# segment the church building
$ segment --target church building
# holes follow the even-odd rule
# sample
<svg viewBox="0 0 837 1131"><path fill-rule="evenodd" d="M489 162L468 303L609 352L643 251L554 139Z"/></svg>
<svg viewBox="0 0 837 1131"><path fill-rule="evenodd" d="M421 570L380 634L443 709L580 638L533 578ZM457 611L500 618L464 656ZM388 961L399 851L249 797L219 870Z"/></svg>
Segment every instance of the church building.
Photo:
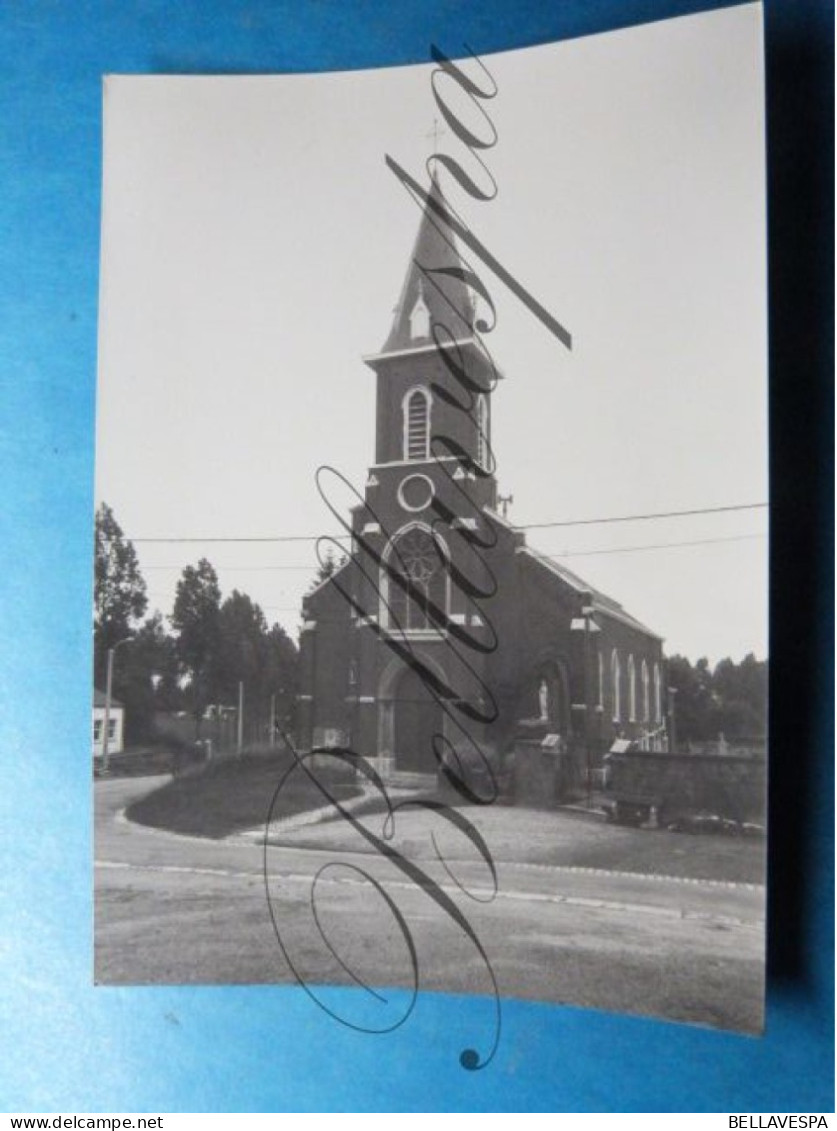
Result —
<svg viewBox="0 0 837 1131"><path fill-rule="evenodd" d="M615 738L635 739L643 749L666 750L664 663L661 638L560 563L528 546L526 537L501 515L491 449L492 392L498 376L481 340L475 301L454 238L427 202L389 335L380 351L363 359L376 376L376 449L361 501L346 520L352 548L345 562L304 599L297 729L300 747L346 746L369 759L387 781L423 784L444 764L466 778L486 761L494 773L508 768L522 733L574 761L578 779L590 784ZM432 180L428 198L444 206L439 184Z"/></svg>

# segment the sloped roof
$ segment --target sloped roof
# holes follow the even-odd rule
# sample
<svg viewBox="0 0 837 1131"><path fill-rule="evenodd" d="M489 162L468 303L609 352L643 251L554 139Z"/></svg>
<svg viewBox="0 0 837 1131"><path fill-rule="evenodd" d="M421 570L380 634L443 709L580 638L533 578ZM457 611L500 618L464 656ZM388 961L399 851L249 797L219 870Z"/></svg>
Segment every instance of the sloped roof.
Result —
<svg viewBox="0 0 837 1131"><path fill-rule="evenodd" d="M331 574L324 578L303 596L302 605L304 610L309 600L319 594L325 591L330 582L353 562L352 557L345 557L344 560L335 567Z"/></svg>
<svg viewBox="0 0 837 1131"><path fill-rule="evenodd" d="M104 708L106 704L106 694L94 687L93 706L96 708ZM111 696L110 704L111 708L122 708L123 704L117 699Z"/></svg>
<svg viewBox="0 0 837 1131"><path fill-rule="evenodd" d="M590 603L596 611L620 621L660 641L664 639L628 613L621 604L600 591L555 559L527 545L524 531L515 526L506 518L487 505L483 509L490 519L514 534L519 541L515 551L541 567L550 575L557 578L574 591L580 594L589 594Z"/></svg>
<svg viewBox="0 0 837 1131"><path fill-rule="evenodd" d="M431 202L447 208L438 180L435 175L431 179L428 203L424 204L418 232L389 335L381 352L387 354L432 343L432 336L412 337L410 317L420 297L428 309L430 330L435 322L447 327L453 337L459 339L470 336L474 317L474 306L470 291L458 273L464 270L454 235L432 209Z"/></svg>
<svg viewBox="0 0 837 1131"><path fill-rule="evenodd" d="M556 560L526 545L519 547L517 552L522 553L577 592L582 593L589 593L592 606L596 611L619 621L658 640L664 639L628 613L618 602L599 591Z"/></svg>

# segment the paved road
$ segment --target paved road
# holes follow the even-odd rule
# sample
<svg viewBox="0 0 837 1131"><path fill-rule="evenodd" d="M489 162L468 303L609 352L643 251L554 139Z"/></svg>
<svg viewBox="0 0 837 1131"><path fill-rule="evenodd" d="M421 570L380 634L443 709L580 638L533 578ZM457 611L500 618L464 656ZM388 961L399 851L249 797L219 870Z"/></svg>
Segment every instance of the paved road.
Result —
<svg viewBox="0 0 837 1131"><path fill-rule="evenodd" d="M482 946L502 996L572 1003L753 1031L761 1026L764 891L761 887L623 874L612 870L497 862L498 886L496 897L486 865L474 857L451 861L449 874L427 854L409 858L419 873L410 874L377 855L329 845L327 836L314 848L310 829L267 851L267 868L271 905L285 953L279 945L268 907L263 848L250 840L212 841L183 837L134 825L121 816L122 807L162 780L147 778L96 783L96 976L101 984L192 983L281 983L295 980L288 961L312 984L410 986L417 965L423 989L483 994L492 992L491 974L473 938ZM378 993L357 994L357 1023L387 1025L394 1005Z"/></svg>

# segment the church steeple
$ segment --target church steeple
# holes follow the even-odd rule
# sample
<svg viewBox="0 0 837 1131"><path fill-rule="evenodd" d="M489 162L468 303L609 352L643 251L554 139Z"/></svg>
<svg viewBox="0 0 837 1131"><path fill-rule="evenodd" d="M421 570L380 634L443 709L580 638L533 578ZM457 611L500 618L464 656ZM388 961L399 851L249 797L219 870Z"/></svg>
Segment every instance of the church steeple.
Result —
<svg viewBox="0 0 837 1131"><path fill-rule="evenodd" d="M401 480L405 475L435 482L440 460L455 461L455 451L469 457L480 469L489 469L491 392L497 373L474 328L475 306L454 236L430 206L434 203L446 207L438 180L433 176L423 208L412 253L388 337L379 353L364 358L377 377L375 463L371 475L380 499L390 491L400 509L413 514L420 510L410 492L401 491ZM492 473L478 477L471 470L468 491L479 497L480 505L494 502L495 483ZM391 484L381 468L401 469Z"/></svg>
<svg viewBox="0 0 837 1131"><path fill-rule="evenodd" d="M431 343L434 322L443 325L452 337L459 339L470 337L474 316L474 306L470 292L460 274L464 269L453 233L449 231L428 202L423 209L417 236L389 334L381 352L385 354L406 350ZM435 173L431 179L430 200L444 206L444 198Z"/></svg>

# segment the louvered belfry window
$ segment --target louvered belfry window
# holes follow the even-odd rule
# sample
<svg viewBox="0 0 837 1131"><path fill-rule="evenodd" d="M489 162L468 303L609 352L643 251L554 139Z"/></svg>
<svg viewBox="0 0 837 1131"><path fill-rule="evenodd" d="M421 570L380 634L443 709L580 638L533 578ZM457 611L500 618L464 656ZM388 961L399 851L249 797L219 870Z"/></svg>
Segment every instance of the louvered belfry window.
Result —
<svg viewBox="0 0 837 1131"><path fill-rule="evenodd" d="M410 460L426 460L429 456L430 418L430 395L425 389L415 389L408 396L405 403L405 459Z"/></svg>

